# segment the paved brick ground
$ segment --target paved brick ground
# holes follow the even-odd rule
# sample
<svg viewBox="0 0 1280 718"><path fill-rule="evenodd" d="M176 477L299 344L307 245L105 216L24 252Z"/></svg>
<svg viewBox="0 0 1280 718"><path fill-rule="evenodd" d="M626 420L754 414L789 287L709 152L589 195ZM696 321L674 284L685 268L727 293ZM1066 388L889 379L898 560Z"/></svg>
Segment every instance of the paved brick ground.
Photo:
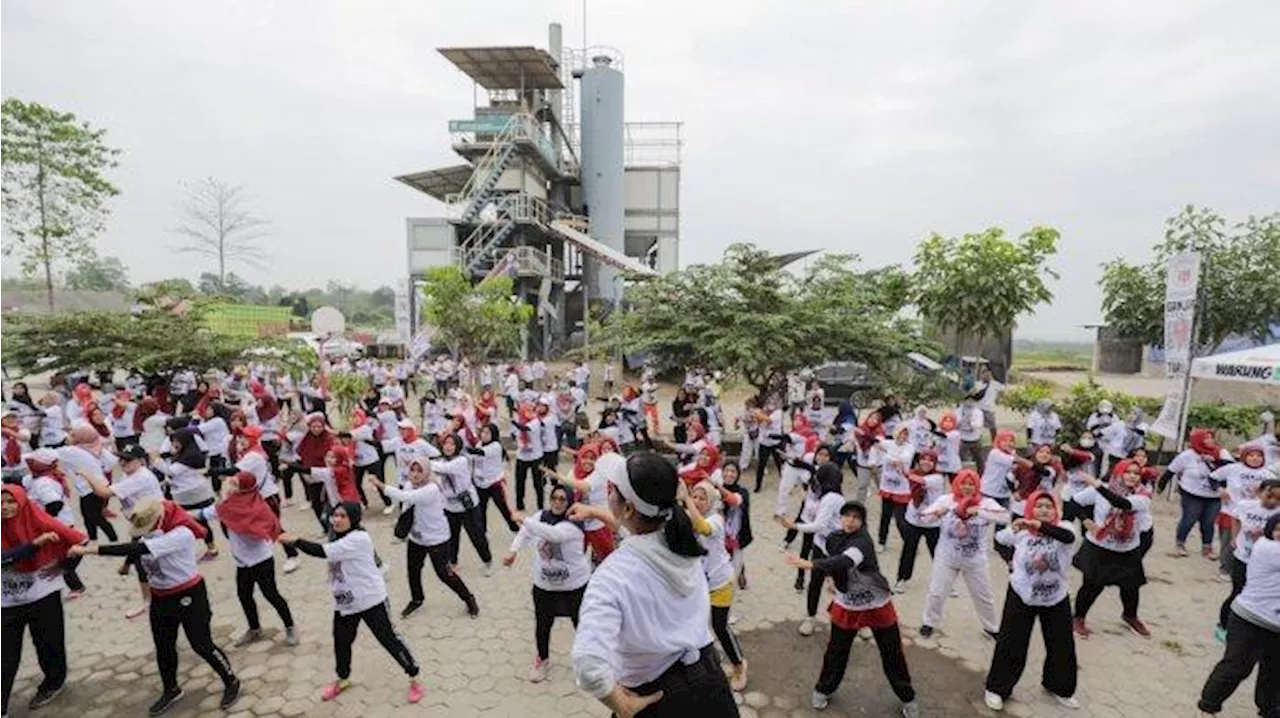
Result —
<svg viewBox="0 0 1280 718"><path fill-rule="evenodd" d="M608 712L575 689L566 663L573 634L567 620L554 631L551 679L535 686L525 679L533 653L533 625L527 559L486 579L468 545L460 572L480 598L482 617L470 620L459 602L426 571L427 607L399 626L422 665L428 695L418 707L406 706L403 675L366 631L356 640L354 687L333 703L321 703L318 688L332 677L331 600L324 582L324 562L304 557L302 570L279 580L300 625L302 644L291 649L281 642L278 620L264 600L258 603L270 639L235 651L228 646L244 622L235 595L230 556L203 566L214 604L214 631L244 682L244 694L232 716L467 716L599 716ZM1066 711L1047 701L1036 680L1043 651L1033 646L1028 670L1006 710L1009 715L1147 718L1195 715L1194 700L1221 648L1211 638L1213 618L1228 586L1213 580L1213 567L1201 558L1175 559L1170 554L1173 507L1160 501L1155 548L1147 560L1152 583L1143 589L1141 613L1155 634L1147 641L1121 629L1118 596L1110 591L1096 604L1091 623L1097 634L1079 646L1081 711ZM38 714L47 718L102 718L143 714L160 689L146 619L124 620L122 610L136 599L135 579L116 576L117 560L90 557L82 570L91 592L68 606L70 669L69 691ZM756 501L754 515L757 543L748 551L750 590L741 594L735 610L743 617L737 626L749 648L793 640L795 649L748 656L757 681L743 697L745 717L808 716L807 695L821 659L824 632L807 639L790 633L803 611L803 600L792 591L793 573L782 565L777 546L782 531L766 517L772 501ZM897 602L911 656L935 651L942 660L927 660L921 690L946 690L946 697L928 696L924 706L947 705L941 716L982 715L981 686L992 648L982 636L965 593L949 601L943 629L931 641L916 637L929 566L923 550L912 587ZM887 715L893 704L876 660L858 660L829 712L836 715ZM180 646L182 683L188 694L171 716L218 716L218 681L182 640ZM403 545L391 544L391 519L377 514L368 521L382 556L391 563L389 586L394 612L408 599ZM24 716L36 683L36 662L28 641L13 698L12 716ZM1229 703L1222 716L1253 717L1251 678ZM318 529L311 515L288 508L285 526L313 537ZM509 535L494 517L490 524L497 554L505 550ZM992 582L1002 602L1006 582L1003 566L992 566ZM894 537L884 564L896 566L898 539Z"/></svg>

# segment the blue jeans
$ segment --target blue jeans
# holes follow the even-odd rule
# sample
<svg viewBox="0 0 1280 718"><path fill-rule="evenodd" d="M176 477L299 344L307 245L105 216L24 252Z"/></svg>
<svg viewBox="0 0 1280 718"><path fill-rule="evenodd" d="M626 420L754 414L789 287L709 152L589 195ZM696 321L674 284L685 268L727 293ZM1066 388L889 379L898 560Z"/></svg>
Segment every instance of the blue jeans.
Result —
<svg viewBox="0 0 1280 718"><path fill-rule="evenodd" d="M1176 542L1180 545L1184 544L1194 525L1198 523L1203 547L1212 548L1215 528L1215 520L1220 508L1220 499L1196 496L1180 489L1181 509L1181 515L1176 530Z"/></svg>

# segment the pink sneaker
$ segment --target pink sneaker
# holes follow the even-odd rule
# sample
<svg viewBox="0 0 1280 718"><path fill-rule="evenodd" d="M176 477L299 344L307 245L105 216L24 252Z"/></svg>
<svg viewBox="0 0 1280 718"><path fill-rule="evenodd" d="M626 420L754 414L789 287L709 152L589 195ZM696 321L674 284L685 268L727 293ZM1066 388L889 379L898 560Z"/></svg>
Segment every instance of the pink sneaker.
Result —
<svg viewBox="0 0 1280 718"><path fill-rule="evenodd" d="M220 553L216 551L206 551L198 560L199 563L206 563L211 562L217 559Z"/></svg>
<svg viewBox="0 0 1280 718"><path fill-rule="evenodd" d="M349 680L341 679L325 686L322 690L321 695L322 701L330 701L334 699L350 685Z"/></svg>
<svg viewBox="0 0 1280 718"><path fill-rule="evenodd" d="M135 619L147 612L149 608L149 603L143 602L125 612L126 619L131 620Z"/></svg>
<svg viewBox="0 0 1280 718"><path fill-rule="evenodd" d="M415 680L411 680L409 685L408 694L408 702L411 704L415 704L421 701L425 694L425 690L419 681Z"/></svg>
<svg viewBox="0 0 1280 718"><path fill-rule="evenodd" d="M67 593L64 599L69 602L74 601L80 598L84 595L85 591L83 589L79 590L72 590Z"/></svg>

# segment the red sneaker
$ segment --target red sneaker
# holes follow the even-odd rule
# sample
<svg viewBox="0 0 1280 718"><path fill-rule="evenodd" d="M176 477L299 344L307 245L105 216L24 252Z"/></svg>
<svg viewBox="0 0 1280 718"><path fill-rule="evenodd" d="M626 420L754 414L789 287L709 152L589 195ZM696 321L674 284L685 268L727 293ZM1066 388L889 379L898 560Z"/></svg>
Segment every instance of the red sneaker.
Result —
<svg viewBox="0 0 1280 718"><path fill-rule="evenodd" d="M1083 618L1073 618L1073 631L1079 638L1086 639L1091 635L1091 631L1087 626Z"/></svg>

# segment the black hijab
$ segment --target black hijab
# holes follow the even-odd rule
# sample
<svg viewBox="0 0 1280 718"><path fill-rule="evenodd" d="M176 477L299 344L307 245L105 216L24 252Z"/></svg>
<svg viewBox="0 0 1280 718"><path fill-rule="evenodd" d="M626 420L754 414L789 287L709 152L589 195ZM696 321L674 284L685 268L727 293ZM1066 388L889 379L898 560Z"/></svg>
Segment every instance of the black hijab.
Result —
<svg viewBox="0 0 1280 718"><path fill-rule="evenodd" d="M849 592L851 583L865 583L877 587L885 592L889 592L889 583L880 572L874 542L866 525L866 510L864 505L856 501L849 501L842 507L841 515L851 510L856 512L861 516L862 524L856 532L836 531L828 537L826 545L827 556L838 557L851 548L856 548L863 558L855 567L851 560L845 570L831 573L832 577L837 589L842 592Z"/></svg>
<svg viewBox="0 0 1280 718"><path fill-rule="evenodd" d="M572 502L572 496L565 485L557 484L551 491L548 497L548 508L540 512L541 521L552 526L559 524L560 522L569 520L568 515L568 509ZM552 511L551 506L555 505L550 501L557 492L564 493L566 498L565 512L557 515Z"/></svg>
<svg viewBox="0 0 1280 718"><path fill-rule="evenodd" d="M833 462L829 462L818 467L815 475L814 480L818 488L818 496L824 496L829 493L838 493L841 491L843 476L840 467Z"/></svg>
<svg viewBox="0 0 1280 718"><path fill-rule="evenodd" d="M185 427L176 431L170 439L171 443L178 440L181 444L181 450L175 453L172 460L185 465L194 469L202 469L206 467L207 461L206 452L201 449L196 439L198 432L190 427Z"/></svg>
<svg viewBox="0 0 1280 718"><path fill-rule="evenodd" d="M363 530L361 525L362 515L362 505L358 502L343 502L338 504L343 508L349 519L350 527L348 531L342 533L332 532L332 536L333 540L340 539L354 531Z"/></svg>

